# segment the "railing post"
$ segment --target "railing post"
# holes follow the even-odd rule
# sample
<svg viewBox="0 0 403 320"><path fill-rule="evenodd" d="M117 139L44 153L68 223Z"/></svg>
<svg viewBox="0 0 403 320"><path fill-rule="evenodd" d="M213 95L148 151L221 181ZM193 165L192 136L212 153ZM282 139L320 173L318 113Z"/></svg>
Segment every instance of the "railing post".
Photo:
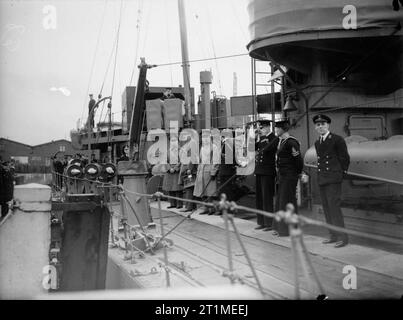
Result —
<svg viewBox="0 0 403 320"><path fill-rule="evenodd" d="M168 266L168 256L167 249L166 245L163 244L164 264L165 264L164 269L165 267L166 279L166 283L167 287L170 287L170 278ZM160 223L161 235L162 239L164 236L164 231L162 214L161 205L161 193L159 192L156 193L158 204L158 210Z"/></svg>
<svg viewBox="0 0 403 320"><path fill-rule="evenodd" d="M278 220L283 219L288 226L290 236L294 267L294 279L295 299L300 300L299 280L298 267L298 259L297 238L300 231L297 224L293 220L294 208L292 204L288 204L286 207L286 212L277 213L276 219Z"/></svg>
<svg viewBox="0 0 403 320"><path fill-rule="evenodd" d="M328 298L326 294L325 293L324 287L322 285L317 274L309 257L309 254L304 243L302 234L301 232L300 239L300 243L302 250L303 255L304 255L309 268L310 268L311 271L315 281L320 291L320 295L317 297L323 300L324 300Z"/></svg>
<svg viewBox="0 0 403 320"><path fill-rule="evenodd" d="M222 210L222 215L224 219L226 233L227 251L229 270L229 277L232 285L233 283L234 285L233 270L233 264L232 255L231 244L229 227L228 218L228 213L226 205L226 198L225 194L222 194L221 197L220 206L220 210Z"/></svg>
<svg viewBox="0 0 403 320"><path fill-rule="evenodd" d="M298 266L298 261L297 252L295 234L294 236L292 228L289 224L289 230L291 242L292 253L293 257L294 271L294 285L295 299L298 300L300 299L299 283Z"/></svg>
<svg viewBox="0 0 403 320"><path fill-rule="evenodd" d="M255 268L253 267L252 260L251 260L247 251L243 243L235 224L234 220L232 216L229 217L229 218L233 228L236 236L249 265L257 284L260 292L261 293L263 298L265 297L265 294L262 286L257 275Z"/></svg>

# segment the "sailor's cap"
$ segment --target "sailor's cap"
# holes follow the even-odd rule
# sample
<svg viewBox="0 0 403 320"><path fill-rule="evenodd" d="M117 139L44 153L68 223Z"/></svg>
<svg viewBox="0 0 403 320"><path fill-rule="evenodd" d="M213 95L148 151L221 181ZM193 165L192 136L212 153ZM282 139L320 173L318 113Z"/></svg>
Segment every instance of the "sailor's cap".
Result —
<svg viewBox="0 0 403 320"><path fill-rule="evenodd" d="M288 118L280 118L275 121L275 127L282 128L284 129L289 127L290 123Z"/></svg>

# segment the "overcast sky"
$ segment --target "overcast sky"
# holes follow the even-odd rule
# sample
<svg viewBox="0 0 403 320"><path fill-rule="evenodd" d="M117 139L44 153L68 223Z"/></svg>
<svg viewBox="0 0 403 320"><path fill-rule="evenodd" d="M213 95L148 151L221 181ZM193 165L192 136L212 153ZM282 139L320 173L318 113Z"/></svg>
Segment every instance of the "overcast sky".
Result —
<svg viewBox="0 0 403 320"><path fill-rule="evenodd" d="M37 144L68 137L70 130L76 127L79 118L87 116L88 93L98 94L104 81L103 96L111 95L114 64L113 55L108 73L105 77L118 28L121 1L87 0L55 1L4 1L0 2L1 37L0 98L0 136L30 144ZM160 64L181 61L179 25L176 0L124 0L122 6L122 12L113 98L113 112L121 112L121 95L125 86L130 83L137 48L137 65L141 57L145 57L148 64ZM246 45L249 41L248 26L247 0L185 0L188 30L189 59L193 60L247 53ZM213 74L212 90L228 97L233 96L233 73L237 72L238 84L238 95L247 95L251 93L250 59L247 55L241 57L212 61L191 63L191 86L196 89L196 95L200 94L199 71L212 69ZM176 86L183 83L181 65L163 66L147 71L151 86ZM138 72L136 67L132 84L136 84ZM91 76L92 64L95 69Z"/></svg>

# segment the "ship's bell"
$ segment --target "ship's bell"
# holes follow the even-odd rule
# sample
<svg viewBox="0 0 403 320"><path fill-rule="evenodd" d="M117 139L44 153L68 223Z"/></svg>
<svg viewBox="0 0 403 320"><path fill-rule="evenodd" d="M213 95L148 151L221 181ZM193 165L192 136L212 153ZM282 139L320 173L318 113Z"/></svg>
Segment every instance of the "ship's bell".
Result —
<svg viewBox="0 0 403 320"><path fill-rule="evenodd" d="M298 110L298 109L295 104L293 98L290 96L288 96L285 104L283 108L284 113L285 112L289 112Z"/></svg>

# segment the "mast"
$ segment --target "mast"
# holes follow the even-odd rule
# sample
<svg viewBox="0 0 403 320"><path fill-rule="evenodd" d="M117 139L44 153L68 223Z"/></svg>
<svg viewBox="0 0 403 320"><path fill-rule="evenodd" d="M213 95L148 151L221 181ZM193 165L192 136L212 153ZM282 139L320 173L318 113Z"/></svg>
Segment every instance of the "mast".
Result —
<svg viewBox="0 0 403 320"><path fill-rule="evenodd" d="M188 62L189 60L188 51L187 36L187 32L185 12L184 1L182 0L178 0L178 8L180 28L181 42L182 61L183 77L184 84L185 104L185 120L189 123L192 118L191 109L190 80L190 74L189 70L190 66Z"/></svg>

